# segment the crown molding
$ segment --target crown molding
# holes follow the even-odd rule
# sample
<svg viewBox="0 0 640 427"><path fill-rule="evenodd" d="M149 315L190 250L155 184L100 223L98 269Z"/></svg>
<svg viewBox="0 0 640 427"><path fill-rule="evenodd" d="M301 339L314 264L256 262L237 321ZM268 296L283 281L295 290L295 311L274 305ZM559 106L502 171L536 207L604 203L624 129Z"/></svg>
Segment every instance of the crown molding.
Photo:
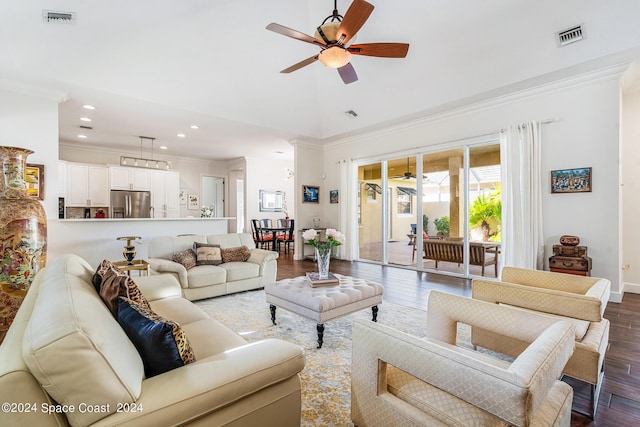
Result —
<svg viewBox="0 0 640 427"><path fill-rule="evenodd" d="M59 146L72 149L76 151L81 151L89 153L94 152L97 150L104 152L135 157L140 155L140 150L128 150L111 147L91 146L87 146L86 143L60 140L59 142ZM214 165L226 168L230 162L238 161L243 159L236 159L229 161L220 161L182 156L170 156L154 153L154 159L165 161L174 161L178 160L188 162L210 165Z"/></svg>
<svg viewBox="0 0 640 427"><path fill-rule="evenodd" d="M548 82L535 83L549 78L549 76L543 76L511 85L492 91L466 98L446 104L418 113L417 117L411 118L400 123L384 125L328 142L323 145L324 150L329 150L345 144L354 144L370 139L373 135L377 137L396 134L402 131L423 127L429 124L453 119L506 104L530 98L565 90L573 87L580 86L606 80L620 79L624 72L629 68L630 60L623 60L614 64L571 76L560 77Z"/></svg>

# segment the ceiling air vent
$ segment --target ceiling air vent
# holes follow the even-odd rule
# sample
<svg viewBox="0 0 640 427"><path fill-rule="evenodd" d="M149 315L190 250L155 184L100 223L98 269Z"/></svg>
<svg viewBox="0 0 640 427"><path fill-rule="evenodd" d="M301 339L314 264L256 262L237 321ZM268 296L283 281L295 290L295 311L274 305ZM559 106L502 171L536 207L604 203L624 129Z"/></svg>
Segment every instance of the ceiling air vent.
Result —
<svg viewBox="0 0 640 427"><path fill-rule="evenodd" d="M569 29L556 33L556 39L559 47L565 46L572 43L577 42L581 40L585 37L584 30L582 25L578 25Z"/></svg>
<svg viewBox="0 0 640 427"><path fill-rule="evenodd" d="M89 126L80 125L79 127L82 129L92 130L94 128Z"/></svg>
<svg viewBox="0 0 640 427"><path fill-rule="evenodd" d="M76 19L76 14L73 12L48 11L47 11L42 11L43 21L46 23L51 23L70 24L75 23Z"/></svg>

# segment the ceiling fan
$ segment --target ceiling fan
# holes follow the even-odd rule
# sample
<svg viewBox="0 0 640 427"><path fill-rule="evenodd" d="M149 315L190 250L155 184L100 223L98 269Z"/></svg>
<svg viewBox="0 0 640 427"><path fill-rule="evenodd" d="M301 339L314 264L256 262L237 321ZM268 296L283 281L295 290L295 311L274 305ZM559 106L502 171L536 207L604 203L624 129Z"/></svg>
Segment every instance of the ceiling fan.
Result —
<svg viewBox="0 0 640 427"><path fill-rule="evenodd" d="M416 179L416 175L412 173L411 174L410 164L410 160L411 159L407 158L407 167L406 171L403 176L394 176L390 177L393 179L397 179L401 178L404 180Z"/></svg>
<svg viewBox="0 0 640 427"><path fill-rule="evenodd" d="M334 0L334 9L332 14L324 20L322 24L318 27L314 37L281 25L274 23L269 24L265 29L318 46L322 50L318 54L297 63L281 71L281 73L289 73L297 70L318 60L326 66L337 69L340 76L345 84L349 84L358 80L357 74L350 62L352 54L357 55L392 58L405 58L410 44L385 42L381 43L348 44L368 19L374 9L373 5L363 0L354 0L347 10L344 17L337 12L337 0Z"/></svg>

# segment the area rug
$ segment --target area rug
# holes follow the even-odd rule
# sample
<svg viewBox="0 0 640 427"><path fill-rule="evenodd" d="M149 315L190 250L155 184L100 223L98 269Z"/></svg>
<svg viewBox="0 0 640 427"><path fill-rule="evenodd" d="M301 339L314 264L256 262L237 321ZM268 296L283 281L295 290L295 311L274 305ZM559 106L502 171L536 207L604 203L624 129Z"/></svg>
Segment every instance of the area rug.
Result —
<svg viewBox="0 0 640 427"><path fill-rule="evenodd" d="M249 291L236 294L199 301L195 303L212 317L244 336L249 342L267 338L279 338L297 344L305 350L306 364L300 375L302 386L302 415L301 425L307 427L352 426L350 417L351 327L355 318L371 319L371 310L367 309L325 323L324 341L322 349L317 349L316 322L279 308L276 313L276 327L271 324L269 307L263 291ZM426 311L410 308L387 302L383 302L379 307L378 322L419 337L424 337L424 326L426 322Z"/></svg>

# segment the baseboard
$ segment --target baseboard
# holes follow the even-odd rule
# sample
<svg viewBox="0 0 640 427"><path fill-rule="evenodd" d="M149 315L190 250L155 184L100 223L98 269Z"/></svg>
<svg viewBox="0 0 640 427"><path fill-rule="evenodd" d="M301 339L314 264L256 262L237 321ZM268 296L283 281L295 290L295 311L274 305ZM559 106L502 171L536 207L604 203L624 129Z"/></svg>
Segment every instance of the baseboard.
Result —
<svg viewBox="0 0 640 427"><path fill-rule="evenodd" d="M634 293L636 294L640 294L640 284L630 283L624 283L623 288L624 292Z"/></svg>

